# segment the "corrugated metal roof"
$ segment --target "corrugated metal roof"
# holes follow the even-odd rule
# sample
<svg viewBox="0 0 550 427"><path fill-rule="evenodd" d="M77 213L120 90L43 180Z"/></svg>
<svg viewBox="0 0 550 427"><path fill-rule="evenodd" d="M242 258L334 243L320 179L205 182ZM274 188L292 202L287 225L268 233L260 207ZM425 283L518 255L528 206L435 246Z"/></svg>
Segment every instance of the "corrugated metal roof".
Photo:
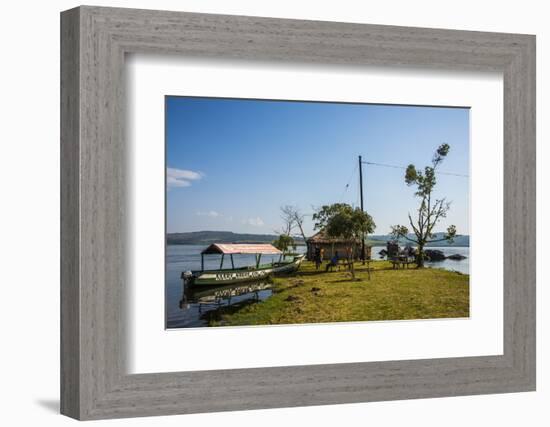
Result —
<svg viewBox="0 0 550 427"><path fill-rule="evenodd" d="M203 249L202 254L281 254L282 252L270 244L235 244L215 243L208 246L204 251Z"/></svg>

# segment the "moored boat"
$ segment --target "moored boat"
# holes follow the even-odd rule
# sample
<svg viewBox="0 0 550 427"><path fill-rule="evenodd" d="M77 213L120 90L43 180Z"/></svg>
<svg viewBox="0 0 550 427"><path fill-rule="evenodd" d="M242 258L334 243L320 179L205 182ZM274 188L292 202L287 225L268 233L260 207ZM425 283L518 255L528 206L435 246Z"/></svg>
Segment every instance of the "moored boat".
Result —
<svg viewBox="0 0 550 427"><path fill-rule="evenodd" d="M305 256L303 255L294 255L290 257L285 257L285 254L270 244L232 244L214 243L201 252L201 270L182 272L181 277L185 286L219 286L228 284L262 280L272 275L285 274L289 274L298 270ZM254 254L256 257L256 262L254 266L250 266L235 268L233 256L242 254ZM220 268L215 270L204 270L204 256L212 254L221 255ZM279 261L262 264L260 264L261 256L266 254L269 255L279 255ZM223 268L225 255L229 255L231 263L231 268Z"/></svg>

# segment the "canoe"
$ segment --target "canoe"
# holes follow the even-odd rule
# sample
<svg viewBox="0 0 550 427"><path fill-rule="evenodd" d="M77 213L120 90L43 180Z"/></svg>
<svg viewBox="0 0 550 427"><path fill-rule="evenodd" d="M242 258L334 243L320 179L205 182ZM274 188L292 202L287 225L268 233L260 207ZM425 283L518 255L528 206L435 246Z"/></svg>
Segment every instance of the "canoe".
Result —
<svg viewBox="0 0 550 427"><path fill-rule="evenodd" d="M181 277L184 282L184 286L220 286L251 281L259 281L274 275L281 275L293 273L298 270L306 255L297 255L291 259L271 263L239 268L211 270L190 271L182 273Z"/></svg>

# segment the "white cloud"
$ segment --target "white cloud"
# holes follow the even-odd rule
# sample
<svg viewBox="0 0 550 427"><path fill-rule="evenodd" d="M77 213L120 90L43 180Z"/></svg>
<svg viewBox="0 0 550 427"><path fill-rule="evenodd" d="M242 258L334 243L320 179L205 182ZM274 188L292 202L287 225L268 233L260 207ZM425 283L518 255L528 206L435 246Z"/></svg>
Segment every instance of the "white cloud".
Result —
<svg viewBox="0 0 550 427"><path fill-rule="evenodd" d="M203 177L202 173L189 170L178 169L174 168L167 168L167 187L187 187L191 186L191 182L194 181L199 180Z"/></svg>
<svg viewBox="0 0 550 427"><path fill-rule="evenodd" d="M219 212L212 210L205 212L200 211L196 212L196 215L199 216L204 216L214 218L222 216Z"/></svg>
<svg viewBox="0 0 550 427"><path fill-rule="evenodd" d="M179 179L169 176L167 176L167 186L170 187L188 187L192 184L188 181L187 181Z"/></svg>
<svg viewBox="0 0 550 427"><path fill-rule="evenodd" d="M259 217L254 217L256 218L251 217L253 218L250 218L243 220L243 223L251 226L258 227L265 225L264 221Z"/></svg>

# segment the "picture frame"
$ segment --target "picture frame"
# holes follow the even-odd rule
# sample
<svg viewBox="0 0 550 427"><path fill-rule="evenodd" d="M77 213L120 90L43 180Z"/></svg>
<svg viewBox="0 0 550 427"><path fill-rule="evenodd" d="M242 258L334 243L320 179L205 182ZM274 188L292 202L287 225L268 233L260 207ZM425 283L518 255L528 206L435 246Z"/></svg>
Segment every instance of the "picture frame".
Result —
<svg viewBox="0 0 550 427"><path fill-rule="evenodd" d="M494 33L265 18L82 6L61 13L61 414L81 420L319 405L388 400L530 391L536 388L535 266L536 262L535 181L535 37L531 35ZM315 64L335 64L347 66L375 65L456 70L502 71L504 82L504 260L503 355L489 356L201 371L142 374L128 374L126 368L127 327L125 320L127 263L126 192L124 60L127 53L175 54L193 57L279 60Z"/></svg>

